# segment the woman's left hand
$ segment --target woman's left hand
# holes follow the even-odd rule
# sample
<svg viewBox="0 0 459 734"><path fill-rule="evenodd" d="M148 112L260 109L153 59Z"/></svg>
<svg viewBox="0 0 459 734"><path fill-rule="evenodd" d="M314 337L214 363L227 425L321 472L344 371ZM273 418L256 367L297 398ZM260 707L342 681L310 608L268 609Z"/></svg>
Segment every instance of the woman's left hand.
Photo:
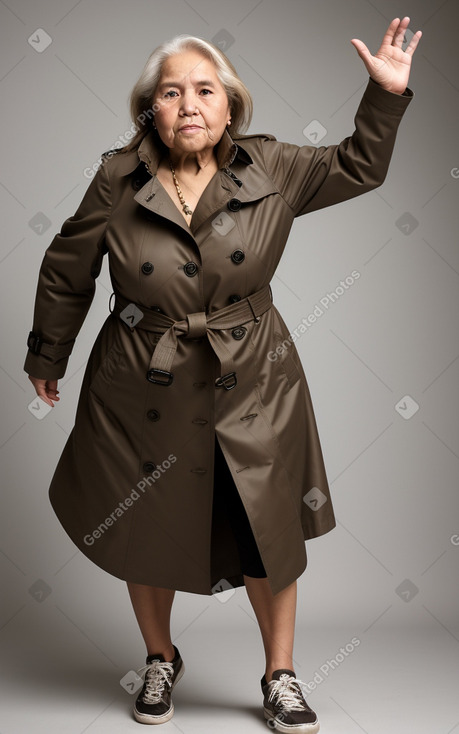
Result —
<svg viewBox="0 0 459 734"><path fill-rule="evenodd" d="M403 51L402 46L410 18L405 16L401 21L397 17L391 22L385 34L381 45L375 56L372 55L366 45L358 39L352 39L351 41L365 65L368 72L372 79L389 91L400 94L404 92L407 86L409 77L412 57L422 35L422 31L417 31L411 39L405 51Z"/></svg>

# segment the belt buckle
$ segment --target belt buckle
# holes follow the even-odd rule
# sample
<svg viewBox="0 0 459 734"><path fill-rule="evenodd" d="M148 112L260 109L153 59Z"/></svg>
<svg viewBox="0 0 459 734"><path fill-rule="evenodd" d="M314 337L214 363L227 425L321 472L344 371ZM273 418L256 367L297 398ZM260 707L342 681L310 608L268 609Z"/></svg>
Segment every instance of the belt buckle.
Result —
<svg viewBox="0 0 459 734"><path fill-rule="evenodd" d="M227 391L233 389L237 384L237 377L234 371L218 378L215 382L215 387L224 387ZM228 381L232 379L232 383Z"/></svg>
<svg viewBox="0 0 459 734"><path fill-rule="evenodd" d="M164 386L170 386L173 380L173 374L170 372L156 368L148 369L146 376L148 381L152 383L157 384ZM162 380L164 379L157 379L153 374L159 374L164 376L168 379Z"/></svg>

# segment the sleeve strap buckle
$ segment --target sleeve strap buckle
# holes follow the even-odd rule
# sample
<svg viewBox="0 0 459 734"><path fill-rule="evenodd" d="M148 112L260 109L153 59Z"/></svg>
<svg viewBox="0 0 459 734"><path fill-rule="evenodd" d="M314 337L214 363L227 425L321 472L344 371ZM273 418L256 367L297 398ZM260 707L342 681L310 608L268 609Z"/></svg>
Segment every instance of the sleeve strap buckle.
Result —
<svg viewBox="0 0 459 734"><path fill-rule="evenodd" d="M43 341L41 337L37 334L31 331L30 332L27 341L27 345L30 351L35 354L40 354L41 348Z"/></svg>

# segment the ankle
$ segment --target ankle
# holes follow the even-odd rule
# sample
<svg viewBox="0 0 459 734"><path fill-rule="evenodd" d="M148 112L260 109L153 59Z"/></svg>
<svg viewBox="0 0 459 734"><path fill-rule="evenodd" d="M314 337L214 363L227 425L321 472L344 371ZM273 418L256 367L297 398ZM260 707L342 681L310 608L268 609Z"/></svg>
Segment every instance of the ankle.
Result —
<svg viewBox="0 0 459 734"><path fill-rule="evenodd" d="M286 669L294 672L293 661L288 659L287 661L283 661L276 663L272 665L267 665L265 671L265 677L267 682L271 682L273 672L280 669Z"/></svg>
<svg viewBox="0 0 459 734"><path fill-rule="evenodd" d="M169 645L152 648L148 647L147 650L147 655L157 654L161 654L164 658L165 661L170 662L174 659L175 655L175 651L172 643Z"/></svg>

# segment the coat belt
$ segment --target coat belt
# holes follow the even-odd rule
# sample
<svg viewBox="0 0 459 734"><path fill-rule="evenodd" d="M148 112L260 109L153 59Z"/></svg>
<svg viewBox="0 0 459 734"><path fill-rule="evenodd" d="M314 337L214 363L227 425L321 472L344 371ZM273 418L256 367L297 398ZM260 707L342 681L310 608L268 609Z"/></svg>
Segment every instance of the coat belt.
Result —
<svg viewBox="0 0 459 734"><path fill-rule="evenodd" d="M117 294L112 314L119 315L125 310L122 320L129 326L129 319L134 325L130 329L139 328L149 331L158 332L162 334L155 346L147 373L147 379L153 383L167 386L173 382L172 364L177 350L177 337L196 338L207 337L221 365L221 375L214 385L230 390L237 385L236 370L231 353L225 344L220 331L235 328L251 321L258 323L260 316L271 308L273 301L269 284L255 293L225 307L210 313L204 311L187 314L183 320L175 320L165 314L134 303ZM138 310L142 315L136 324L135 322L139 315Z"/></svg>

